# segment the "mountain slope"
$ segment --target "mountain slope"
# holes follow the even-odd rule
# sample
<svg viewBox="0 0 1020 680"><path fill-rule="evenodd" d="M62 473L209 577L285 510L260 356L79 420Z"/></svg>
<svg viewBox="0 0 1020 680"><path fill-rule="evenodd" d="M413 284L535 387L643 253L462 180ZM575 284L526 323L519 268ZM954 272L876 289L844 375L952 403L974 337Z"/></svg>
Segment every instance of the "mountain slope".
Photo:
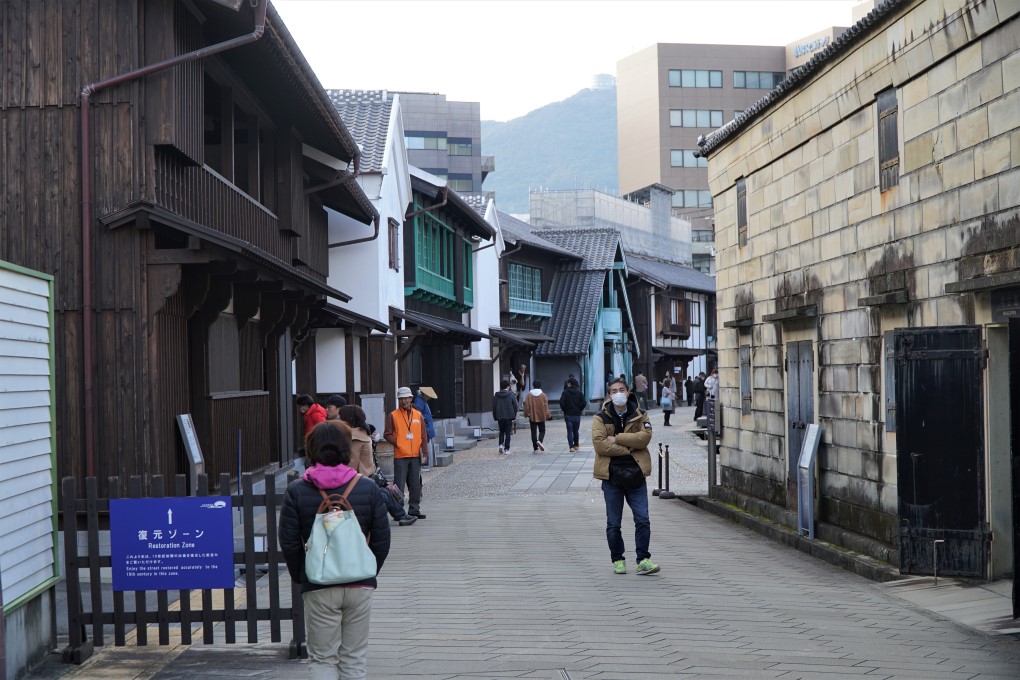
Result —
<svg viewBox="0 0 1020 680"><path fill-rule="evenodd" d="M615 194L617 185L616 89L585 89L562 101L547 105L518 118L505 122L481 121L482 154L495 156L496 171L485 180L484 190L496 192L496 202L500 210L510 213L528 213L528 188L564 189L593 188Z"/></svg>

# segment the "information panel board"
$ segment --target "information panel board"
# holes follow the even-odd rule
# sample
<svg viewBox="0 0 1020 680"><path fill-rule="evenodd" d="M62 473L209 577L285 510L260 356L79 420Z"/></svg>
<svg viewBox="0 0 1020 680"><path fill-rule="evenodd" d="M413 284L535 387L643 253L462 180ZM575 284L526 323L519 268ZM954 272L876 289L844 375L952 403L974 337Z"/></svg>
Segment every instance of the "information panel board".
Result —
<svg viewBox="0 0 1020 680"><path fill-rule="evenodd" d="M800 535L813 539L814 531L815 462L821 435L820 425L815 424L809 424L803 442L798 464L798 528Z"/></svg>
<svg viewBox="0 0 1020 680"><path fill-rule="evenodd" d="M110 499L111 565L114 591L234 588L233 530L230 497L171 497L136 499Z"/></svg>

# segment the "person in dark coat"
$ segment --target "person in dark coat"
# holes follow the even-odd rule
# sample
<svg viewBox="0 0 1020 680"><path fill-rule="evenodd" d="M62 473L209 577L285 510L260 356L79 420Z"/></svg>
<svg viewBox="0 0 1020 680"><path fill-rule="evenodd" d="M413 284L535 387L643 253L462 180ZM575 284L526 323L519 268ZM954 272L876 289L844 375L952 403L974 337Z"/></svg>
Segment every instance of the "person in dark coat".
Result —
<svg viewBox="0 0 1020 680"><path fill-rule="evenodd" d="M511 432L519 409L517 398L511 388L510 380L504 379L500 385L500 390L493 395L492 406L492 417L498 423L499 431L499 454L509 454Z"/></svg>
<svg viewBox="0 0 1020 680"><path fill-rule="evenodd" d="M365 678L372 594L377 586L376 578L345 584L326 586L308 583L305 573L305 549L322 497L321 492L342 494L351 480L356 480L348 499L377 563L377 574L384 564L390 548L390 529L386 515L386 508L375 482L360 475L350 466L351 440L347 429L320 422L309 435L305 443L310 465L302 478L291 483L285 494L279 522L279 541L292 581L301 585L310 675L314 677L338 677L342 667L345 678Z"/></svg>
<svg viewBox="0 0 1020 680"><path fill-rule="evenodd" d="M694 381L693 388L696 408L693 420L697 421L704 413L706 390L705 383L706 376L704 372L700 372Z"/></svg>
<svg viewBox="0 0 1020 680"><path fill-rule="evenodd" d="M693 404L694 396L694 390L693 392L694 384L692 379L689 375L684 383L686 394L686 401L688 408Z"/></svg>
<svg viewBox="0 0 1020 680"><path fill-rule="evenodd" d="M578 382L571 376L567 381L566 386L562 393L559 401L566 425L569 450L573 452L579 451L579 429L582 415L587 404L585 397L579 388Z"/></svg>

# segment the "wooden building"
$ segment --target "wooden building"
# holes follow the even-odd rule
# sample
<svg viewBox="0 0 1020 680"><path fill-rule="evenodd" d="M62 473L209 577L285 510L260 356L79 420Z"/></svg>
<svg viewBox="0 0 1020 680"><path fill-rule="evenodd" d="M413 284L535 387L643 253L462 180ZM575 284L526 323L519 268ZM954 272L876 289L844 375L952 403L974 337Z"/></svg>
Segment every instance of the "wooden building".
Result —
<svg viewBox="0 0 1020 680"><path fill-rule="evenodd" d="M0 191L0 258L54 276L55 290L57 401L58 474L99 477L186 472L175 416L191 412L210 474L247 472L292 458L295 410L291 398L291 361L302 345L312 313L328 295L342 301L350 297L327 286L326 205L368 224L376 214L357 183L346 181L357 168L358 150L281 20L265 0L256 5L208 0L104 0L4 3L2 80L0 156L8 167Z"/></svg>
<svg viewBox="0 0 1020 680"><path fill-rule="evenodd" d="M635 342L641 353L633 359L635 372L641 369L649 380L649 386L660 385L665 375L681 380L702 372L708 373L716 363L716 343L715 278L689 267L627 253L628 285L634 318ZM657 388L648 395L656 399L659 394Z"/></svg>
<svg viewBox="0 0 1020 680"><path fill-rule="evenodd" d="M472 327L469 316L475 305L475 244L493 239L495 234L491 225L457 193L447 188L444 180L411 166L412 204L405 215L403 241L405 309L391 308L391 334L400 340L396 356L400 385L430 385L439 396L429 404L435 419L463 418L492 386L483 369L470 377L465 372L465 355L470 353L470 343L489 338L488 333Z"/></svg>
<svg viewBox="0 0 1020 680"><path fill-rule="evenodd" d="M542 238L541 231L505 213L498 213L499 225L506 247L500 259L499 278L505 283L500 286L500 328L493 332L499 340L497 359L501 378L508 378L510 373L518 371L521 364L528 367L527 376L533 376L533 358L536 347L555 339L542 328L548 325L553 306L550 300L553 280L561 265L567 262L579 262L583 259L581 255ZM558 394L559 387L546 380L543 390Z"/></svg>

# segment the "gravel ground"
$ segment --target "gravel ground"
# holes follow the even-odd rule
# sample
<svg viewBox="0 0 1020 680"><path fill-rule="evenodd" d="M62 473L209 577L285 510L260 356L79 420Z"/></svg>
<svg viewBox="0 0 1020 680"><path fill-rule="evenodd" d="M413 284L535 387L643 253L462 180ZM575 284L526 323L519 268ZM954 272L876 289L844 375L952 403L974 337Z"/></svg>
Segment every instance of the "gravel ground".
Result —
<svg viewBox="0 0 1020 680"><path fill-rule="evenodd" d="M525 420L520 418L517 433L511 438L511 455L499 456L497 439L482 439L475 448L456 452L452 466L434 467L424 473L423 505L430 500L475 498L521 494L510 490L537 465L547 465L565 455L569 456L564 422L560 420L549 421L544 442L547 452L532 454L529 429ZM707 444L692 433L694 407L681 407L671 416L672 427L663 427L663 414L659 408L649 412L654 427L651 449L653 457L653 470L648 482L650 488L659 488L657 473L657 456L661 442L663 453L668 445L670 456L670 489L682 495L707 495ZM589 472L593 456L590 441L590 418L581 423L581 450L573 456L586 456ZM550 490L545 494L574 493L601 495L597 482L593 479L586 489Z"/></svg>

